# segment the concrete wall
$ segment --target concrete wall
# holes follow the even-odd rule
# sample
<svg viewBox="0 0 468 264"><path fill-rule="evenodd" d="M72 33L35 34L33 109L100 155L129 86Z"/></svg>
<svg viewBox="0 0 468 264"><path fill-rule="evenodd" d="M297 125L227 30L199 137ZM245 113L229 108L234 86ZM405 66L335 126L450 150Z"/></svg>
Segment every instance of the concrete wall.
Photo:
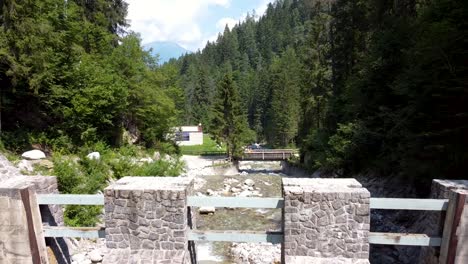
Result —
<svg viewBox="0 0 468 264"><path fill-rule="evenodd" d="M36 200L36 193L57 193L57 181L55 177L38 176L23 176L4 156L0 155L0 263L33 263L33 258L40 259L41 263L48 263L48 258L45 248L49 245L58 263L71 263L69 255L67 242L63 238L43 240L42 232L42 225L63 225L63 213L61 207L56 205L48 206L38 206Z"/></svg>
<svg viewBox="0 0 468 264"><path fill-rule="evenodd" d="M285 204L284 213L284 245L285 263L320 263L324 261L328 263L368 263L369 251L368 237L369 231L370 212L369 203L370 193L354 179L292 179L284 178L283 183Z"/></svg>
<svg viewBox="0 0 468 264"><path fill-rule="evenodd" d="M456 248L455 253L456 251L455 262L457 264L464 264L468 263L468 199L465 199L464 203L463 210L460 221L459 226L456 230L456 239L458 240L456 244ZM460 189L455 192L462 194L466 197L468 197L468 190L460 190Z"/></svg>
<svg viewBox="0 0 468 264"><path fill-rule="evenodd" d="M110 251L102 263L133 263L138 260L144 260L150 263L154 262L169 263L188 263L189 254L187 233L189 228L188 210L186 197L190 193L192 181L187 178L155 177L125 177L105 189L105 204L106 244Z"/></svg>
<svg viewBox="0 0 468 264"><path fill-rule="evenodd" d="M454 191L461 190L468 190L468 180L447 180L433 179L430 198L437 199L449 199L453 197ZM419 223L420 223L418 233L424 233L432 237L438 237L442 236L445 220L446 212L434 212L426 211L421 217ZM440 262L440 247L422 247L418 263L431 264L435 264ZM461 251L468 252L468 243L464 243L466 248ZM462 225L466 225L466 223L462 221Z"/></svg>

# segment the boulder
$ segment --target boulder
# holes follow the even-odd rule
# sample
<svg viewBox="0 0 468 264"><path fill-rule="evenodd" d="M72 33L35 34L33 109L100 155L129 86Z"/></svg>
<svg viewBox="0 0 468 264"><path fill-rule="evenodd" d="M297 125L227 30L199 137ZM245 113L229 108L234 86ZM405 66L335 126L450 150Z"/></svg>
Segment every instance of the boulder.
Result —
<svg viewBox="0 0 468 264"><path fill-rule="evenodd" d="M255 182L251 179L247 179L244 181L244 185L250 187L254 186L255 184Z"/></svg>
<svg viewBox="0 0 468 264"><path fill-rule="evenodd" d="M208 189L206 193L206 194L210 196L214 196L216 194L212 189Z"/></svg>
<svg viewBox="0 0 468 264"><path fill-rule="evenodd" d="M154 161L152 158L148 157L144 158L141 158L139 161L139 162L144 163L153 163Z"/></svg>
<svg viewBox="0 0 468 264"><path fill-rule="evenodd" d="M93 153L89 153L86 157L91 160L100 160L100 153L98 152L91 152Z"/></svg>
<svg viewBox="0 0 468 264"><path fill-rule="evenodd" d="M21 156L26 159L31 160L37 160L46 158L46 157L45 153L40 150L33 150L25 152L21 155Z"/></svg>
<svg viewBox="0 0 468 264"><path fill-rule="evenodd" d="M236 187L232 187L230 191L233 193L238 193L242 191L242 189Z"/></svg>
<svg viewBox="0 0 468 264"><path fill-rule="evenodd" d="M200 214L214 214L216 209L214 208L216 207L207 206L205 207L200 207L198 211L199 211Z"/></svg>
<svg viewBox="0 0 468 264"><path fill-rule="evenodd" d="M34 169L31 162L28 160L21 160L17 165L17 166L21 171L32 172Z"/></svg>
<svg viewBox="0 0 468 264"><path fill-rule="evenodd" d="M42 167L46 168L47 169L52 169L54 166L53 162L49 160L40 160L37 164Z"/></svg>
<svg viewBox="0 0 468 264"><path fill-rule="evenodd" d="M88 256L93 263L97 263L102 261L103 258L101 252L98 250L95 250L91 251L88 255Z"/></svg>
<svg viewBox="0 0 468 264"><path fill-rule="evenodd" d="M82 253L78 253L80 254L76 254L72 256L72 261L79 263L85 260L86 259L86 255Z"/></svg>
<svg viewBox="0 0 468 264"><path fill-rule="evenodd" d="M153 155L153 159L156 161L160 160L161 158L161 154L157 151L155 151Z"/></svg>

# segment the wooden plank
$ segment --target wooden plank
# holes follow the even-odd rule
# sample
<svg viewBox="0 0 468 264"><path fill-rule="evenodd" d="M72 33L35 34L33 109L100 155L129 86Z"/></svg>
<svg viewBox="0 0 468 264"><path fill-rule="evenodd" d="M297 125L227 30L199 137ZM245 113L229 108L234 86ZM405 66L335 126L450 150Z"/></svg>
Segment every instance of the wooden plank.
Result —
<svg viewBox="0 0 468 264"><path fill-rule="evenodd" d="M44 238L41 235L41 231L42 223L38 205L35 197L35 193L28 188L18 190L24 207L27 223L28 233L28 237L31 253L32 263L35 264L47 263L47 252Z"/></svg>
<svg viewBox="0 0 468 264"><path fill-rule="evenodd" d="M79 194L38 194L37 197L38 203L42 205L52 204L63 205L104 205L104 198L103 194L85 195Z"/></svg>
<svg viewBox="0 0 468 264"><path fill-rule="evenodd" d="M389 233L369 232L369 244L395 245L416 246L440 246L442 238L438 237L430 237L425 234L418 234L396 233Z"/></svg>
<svg viewBox="0 0 468 264"><path fill-rule="evenodd" d="M44 229L44 236L47 237L67 237L92 238L105 238L105 229L92 227L66 227L48 226L44 226L43 231Z"/></svg>
<svg viewBox="0 0 468 264"><path fill-rule="evenodd" d="M443 211L447 210L448 204L448 199L417 199L395 198L370 198L370 209L378 209L401 210L422 210Z"/></svg>
<svg viewBox="0 0 468 264"><path fill-rule="evenodd" d="M466 199L466 193L462 190L452 190L451 197L446 215L445 220L442 238L442 243L440 251L440 256L439 260L441 264L451 264L455 263L456 252L458 243L457 230L460 224L465 205Z"/></svg>
<svg viewBox="0 0 468 264"><path fill-rule="evenodd" d="M267 232L245 231L209 231L191 230L188 235L188 239L192 241L207 241L230 242L235 242L258 243L269 243L278 244L283 242L283 232Z"/></svg>
<svg viewBox="0 0 468 264"><path fill-rule="evenodd" d="M224 207L233 208L284 208L284 198L280 197L276 198L269 198L247 197L218 197L196 196L187 196L187 205L190 206L202 207L203 206Z"/></svg>

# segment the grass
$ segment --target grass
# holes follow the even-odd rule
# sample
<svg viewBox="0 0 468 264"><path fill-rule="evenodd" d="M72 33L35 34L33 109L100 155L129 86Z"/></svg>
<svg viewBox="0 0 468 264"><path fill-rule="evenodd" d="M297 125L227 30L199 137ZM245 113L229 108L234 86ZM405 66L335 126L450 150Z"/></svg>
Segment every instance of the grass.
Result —
<svg viewBox="0 0 468 264"><path fill-rule="evenodd" d="M180 146L180 150L182 154L187 155L201 155L220 154L226 151L226 149L225 145L222 145L218 147L218 144L206 134L204 134L203 137L203 144L201 145L187 146Z"/></svg>

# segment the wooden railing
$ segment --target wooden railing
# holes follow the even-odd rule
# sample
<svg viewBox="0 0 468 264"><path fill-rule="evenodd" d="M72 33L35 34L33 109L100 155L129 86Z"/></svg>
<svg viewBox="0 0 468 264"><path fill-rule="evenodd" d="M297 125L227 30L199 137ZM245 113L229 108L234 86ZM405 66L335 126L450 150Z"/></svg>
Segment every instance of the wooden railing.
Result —
<svg viewBox="0 0 468 264"><path fill-rule="evenodd" d="M284 238L284 233L281 231L260 231L238 230L213 230L207 231L191 230L188 237L190 241L210 241L233 242L241 242L256 243L267 242L275 244L282 243ZM284 200L282 197L268 198L246 197L214 197L190 196L187 199L187 206L200 207L207 206L231 208L260 208L273 209L284 208Z"/></svg>
<svg viewBox="0 0 468 264"><path fill-rule="evenodd" d="M104 197L102 194L88 195L66 194L37 194L37 201L39 205L104 205ZM68 237L91 238L105 238L105 229L96 227L74 227L52 226L43 226L44 236L47 237Z"/></svg>

